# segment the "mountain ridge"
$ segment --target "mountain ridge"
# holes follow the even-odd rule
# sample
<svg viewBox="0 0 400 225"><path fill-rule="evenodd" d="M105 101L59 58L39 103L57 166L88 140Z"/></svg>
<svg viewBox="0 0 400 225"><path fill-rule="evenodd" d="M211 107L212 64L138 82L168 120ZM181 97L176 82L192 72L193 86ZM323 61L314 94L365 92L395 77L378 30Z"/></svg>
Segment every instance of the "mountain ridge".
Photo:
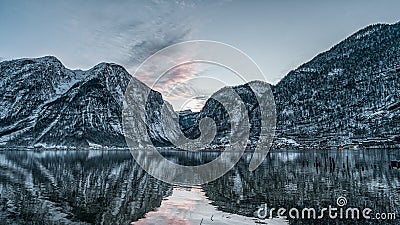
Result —
<svg viewBox="0 0 400 225"><path fill-rule="evenodd" d="M316 136L320 136L318 140L312 141L307 145L326 146L333 146L364 142L364 145L393 147L398 146L397 135L400 126L397 109L393 111L383 109L399 101L400 82L399 78L400 58L400 23L371 25L355 33L325 52L319 54L308 62L303 64L283 78L277 85L273 87L278 111L278 135L293 139L312 139ZM384 139L383 143L368 143L367 138L374 139ZM372 114L382 112L382 116L378 119L368 118Z"/></svg>
<svg viewBox="0 0 400 225"><path fill-rule="evenodd" d="M124 94L130 80L134 80L134 84L141 90L149 89L145 84L130 75L122 66L111 63L100 63L86 71L66 69L60 61L52 55L35 59L24 59L0 62L0 68L1 86L7 87L0 91L1 96L0 103L3 109L0 115L0 142L2 146L49 147L88 147L92 146L113 147L126 147L122 126L121 116L123 105ZM159 134L155 139L165 136L164 134ZM158 102L163 102L160 94Z"/></svg>
<svg viewBox="0 0 400 225"><path fill-rule="evenodd" d="M275 85L271 85L275 100L277 112L277 123L275 147L330 147L342 145L360 145L366 147L400 147L400 99L400 22L393 24L378 24L370 25L354 33L328 50L317 55L309 61L292 70ZM0 113L0 146L57 146L80 147L99 146L124 147L125 143L122 126L121 115L125 90L130 80L134 80L133 84L139 89L152 94L150 111L153 110L149 133L153 143L159 146L171 146L160 119L156 118L164 103L171 112L173 108L163 99L161 94L150 89L142 82L131 76L122 66L112 63L100 63L88 70L68 70L55 56L46 56L41 58L31 59L26 58L0 62L0 105L3 109ZM229 117L220 104L210 98L199 113L179 113L180 127L186 137L194 139L199 136L198 124L202 118L210 116L217 120L218 133L212 145L225 145L229 134ZM258 143L258 129L260 118L253 95L248 83L233 87L246 105L252 127L249 143L252 147ZM140 112L137 116L143 121L147 120L146 115ZM213 95L223 92L223 88ZM143 105L148 103L136 102Z"/></svg>

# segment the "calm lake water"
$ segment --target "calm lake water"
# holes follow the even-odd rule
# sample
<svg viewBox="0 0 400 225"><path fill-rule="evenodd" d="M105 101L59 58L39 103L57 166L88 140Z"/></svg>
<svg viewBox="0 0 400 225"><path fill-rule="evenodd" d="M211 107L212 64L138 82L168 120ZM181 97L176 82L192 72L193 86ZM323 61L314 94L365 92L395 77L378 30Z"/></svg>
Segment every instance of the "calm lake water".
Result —
<svg viewBox="0 0 400 225"><path fill-rule="evenodd" d="M190 187L171 186L152 177L138 166L128 151L0 151L0 224L231 224L400 224L400 169L390 167L390 160L400 159L400 150L286 150L272 151L259 168L252 172L247 169L252 154L246 153L234 168L222 177L205 185ZM344 197L348 203L342 208L356 207L361 209L372 208L371 217L375 217L376 213L396 213L396 220L382 220L330 219L327 214L321 219L316 220L302 219L259 219L256 212L265 205L269 208L301 209L313 207L317 210L329 206L338 207L337 202L338 197ZM219 152L187 153L172 151L164 155L170 160L183 165L196 165L208 162L218 156Z"/></svg>

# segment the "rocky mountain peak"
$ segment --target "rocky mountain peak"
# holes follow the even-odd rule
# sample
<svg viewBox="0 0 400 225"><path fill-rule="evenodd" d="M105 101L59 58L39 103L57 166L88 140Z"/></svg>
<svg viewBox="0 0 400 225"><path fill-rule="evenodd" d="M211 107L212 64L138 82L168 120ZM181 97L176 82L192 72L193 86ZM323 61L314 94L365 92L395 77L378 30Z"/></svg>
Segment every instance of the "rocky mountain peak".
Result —
<svg viewBox="0 0 400 225"><path fill-rule="evenodd" d="M68 70L54 55L35 59L22 59L0 62L0 145L5 146L125 146L121 115L125 91L131 80L132 87L133 111L136 105L141 106L146 105L146 110L136 110L137 127L147 119L150 123L148 132L154 144L162 146L170 144L167 137L178 135L176 129L172 135L167 135L168 129L163 127L160 118L162 106L166 106L172 117L167 126L172 126L174 120L179 117L180 127L187 138L195 138L199 136L198 122L205 117L213 118L217 126L217 135L214 140L213 144L225 144L229 136L230 118L226 110L215 99L209 98L201 112L182 112L175 115L170 104L164 101L160 93L150 90L145 84L134 78L121 66L111 63L101 63L86 71ZM291 72L272 88L274 95L277 113L277 140L286 140L295 146L326 147L350 144L391 147L400 146L400 47L400 23L371 25L353 34L327 51L320 54ZM250 85L257 88L260 81L253 81L249 84L232 87L244 103L248 112L251 128L249 140L252 144L258 142L260 113ZM225 87L215 93L214 97L224 94ZM148 102L143 102L148 95Z"/></svg>

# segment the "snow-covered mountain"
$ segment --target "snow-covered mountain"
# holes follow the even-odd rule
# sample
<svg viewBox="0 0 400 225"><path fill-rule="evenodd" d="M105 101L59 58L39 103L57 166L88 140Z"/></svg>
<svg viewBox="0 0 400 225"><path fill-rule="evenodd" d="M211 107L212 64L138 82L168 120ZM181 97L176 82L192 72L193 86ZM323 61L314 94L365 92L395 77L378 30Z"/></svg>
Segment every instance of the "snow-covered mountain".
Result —
<svg viewBox="0 0 400 225"><path fill-rule="evenodd" d="M71 70L65 68L59 60L54 57L49 56L43 58L6 61L0 63L0 145L5 146L42 146L46 147L57 146L78 147L101 146L121 147L126 146L122 128L121 115L123 104L124 94L130 79L139 92L146 92L150 90L146 85L134 78L122 67L116 64L104 63L99 64L87 71ZM152 141L164 143L166 139L158 121L150 122L155 130L162 131L152 136ZM156 108L152 112L159 110L164 102L159 92L152 91L151 104ZM145 112L138 111L140 120L145 118ZM144 101L140 97L136 101ZM167 107L172 107L167 103Z"/></svg>
<svg viewBox="0 0 400 225"><path fill-rule="evenodd" d="M197 113L189 113L187 112L181 115L181 127L186 136L192 138L197 138L200 136L199 121L204 118L208 117L212 118L215 122L217 129L216 135L211 145L223 145L230 144L232 125L230 121L234 120L239 121L239 126L244 127L250 126L248 142L249 146L254 147L259 142L259 138L261 131L261 110L256 96L266 91L268 84L260 81L253 81L246 84L233 87L231 88L236 93L234 94L229 93L230 88L223 88L215 93L206 101L205 105L201 111ZM234 112L230 115L221 102L232 108L237 108L239 104L243 103L249 119L249 125L247 125L247 121L241 121L243 118L242 112ZM273 112L274 108L264 114L270 116L266 119L274 117ZM268 94L261 97L268 97ZM239 132L243 129L236 129ZM273 102L272 98L269 102ZM234 115L234 119L230 117Z"/></svg>
<svg viewBox="0 0 400 225"><path fill-rule="evenodd" d="M357 32L327 51L318 55L313 59L292 71L273 88L278 114L278 136L296 140L299 143L320 146L362 142L364 146L376 146L384 143L384 146L394 146L400 144L400 22L392 25L384 24L371 25Z"/></svg>
<svg viewBox="0 0 400 225"><path fill-rule="evenodd" d="M276 85L272 86L277 110L277 128L275 146L310 147L319 147L336 146L350 144L361 144L365 147L400 147L400 23L391 25L383 24L371 25L357 32L327 51L318 55L313 59L292 71ZM198 119L181 119L184 132L189 137L198 137L200 132L196 129L199 120L208 115L216 119L220 129L214 142L218 144L223 144L229 134L229 118L223 108L212 96L206 103L200 113L186 113L185 116ZM247 106L252 127L250 138L252 145L258 140L260 115L251 90L247 84L234 88L240 96Z"/></svg>
<svg viewBox="0 0 400 225"><path fill-rule="evenodd" d="M360 143L366 146L378 146L392 147L400 145L400 42L400 23L390 25L386 24L371 25L357 32L330 49L292 71L276 85L272 87L276 104L277 116L276 146L298 145L321 147ZM131 78L130 74L122 67L114 64L102 63L87 71L71 70L67 69L54 56L35 59L23 59L0 62L0 146L72 146L77 147L100 146L125 146L122 124L122 111L125 91ZM186 137L193 138L199 137L200 133L198 124L202 118L210 117L215 120L218 129L214 144L224 144L228 140L230 127L228 112L213 97L209 99L200 113L182 112L174 114L170 105L162 99L161 94L148 88L145 84L133 77L132 85L134 105L146 106L146 110L134 110L137 126L143 127L144 121L148 122L147 131L153 144L164 146L170 144L168 137L177 136L176 129L170 129L178 119L182 130ZM245 104L251 124L250 137L250 144L256 144L260 131L260 113L249 83L233 88ZM171 115L167 117L169 124L162 125L160 116L163 105ZM221 95L223 90L214 93L214 97ZM149 96L148 101L144 103L145 95ZM144 146L138 139L137 146Z"/></svg>

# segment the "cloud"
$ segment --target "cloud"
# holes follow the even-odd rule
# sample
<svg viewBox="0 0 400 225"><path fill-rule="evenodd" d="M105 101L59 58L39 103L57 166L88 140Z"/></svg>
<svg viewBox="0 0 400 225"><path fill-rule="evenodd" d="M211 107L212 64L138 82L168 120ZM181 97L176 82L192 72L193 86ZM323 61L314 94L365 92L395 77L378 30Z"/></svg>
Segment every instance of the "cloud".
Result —
<svg viewBox="0 0 400 225"><path fill-rule="evenodd" d="M28 4L15 3L15 8L19 9L20 16L12 15L10 21L18 21L12 28L19 27L18 31L23 33L12 38L24 37L17 43L26 45L30 47L21 49L30 49L30 53L12 50L13 54L17 54L25 56L36 55L55 55L70 69L89 69L101 62L111 62L123 65L132 75L144 60L156 52L173 44L192 39L200 24L204 24L204 14L214 4L204 2L188 0L178 0L172 1L168 0L134 1L127 0L109 1L102 0L94 1L82 1L72 0L67 2L49 2L44 8L42 3ZM136 74L138 78L150 87L157 81L157 90L163 93L169 91L178 86L174 94L186 98L193 97L193 91L189 86L185 87L178 85L202 72L192 65L184 65L159 79L159 74L147 73ZM183 59L172 59L178 62ZM32 23L36 26L27 26ZM52 34L43 36L43 33Z"/></svg>
<svg viewBox="0 0 400 225"><path fill-rule="evenodd" d="M122 64L132 71L136 66L144 61L148 57L158 51L170 45L189 39L192 28L191 25L191 18L190 14L195 8L195 4L185 1L152 1L144 4L143 8L144 12L136 18L120 24L114 28L112 33L118 34L118 37L123 45L121 50L122 54Z"/></svg>
<svg viewBox="0 0 400 225"><path fill-rule="evenodd" d="M146 58L160 50L173 44L187 40L190 34L191 29L187 26L181 25L183 27L176 27L164 25L160 25L157 30L155 30L147 37L143 36L140 42L134 42L129 46L127 46L128 50L126 60L125 58L124 64L129 65L137 65L144 61ZM169 30L165 30L167 26ZM146 30L142 28L141 30Z"/></svg>
<svg viewBox="0 0 400 225"><path fill-rule="evenodd" d="M195 97L194 98L194 99L199 100L207 100L208 98L208 96L197 96Z"/></svg>
<svg viewBox="0 0 400 225"><path fill-rule="evenodd" d="M102 61L113 62L123 65L129 72L133 73L139 64L152 54L165 47L175 43L190 39L190 35L193 28L193 18L190 14L196 9L196 4L189 1L122 1L100 1L94 5L86 2L79 3L79 7L75 7L77 3L65 5L67 11L71 11L71 15L63 22L67 36L70 40L64 42L65 47L69 54L78 55L69 62L74 65L81 64L85 64L84 68L89 68ZM71 5L75 6L73 9Z"/></svg>

